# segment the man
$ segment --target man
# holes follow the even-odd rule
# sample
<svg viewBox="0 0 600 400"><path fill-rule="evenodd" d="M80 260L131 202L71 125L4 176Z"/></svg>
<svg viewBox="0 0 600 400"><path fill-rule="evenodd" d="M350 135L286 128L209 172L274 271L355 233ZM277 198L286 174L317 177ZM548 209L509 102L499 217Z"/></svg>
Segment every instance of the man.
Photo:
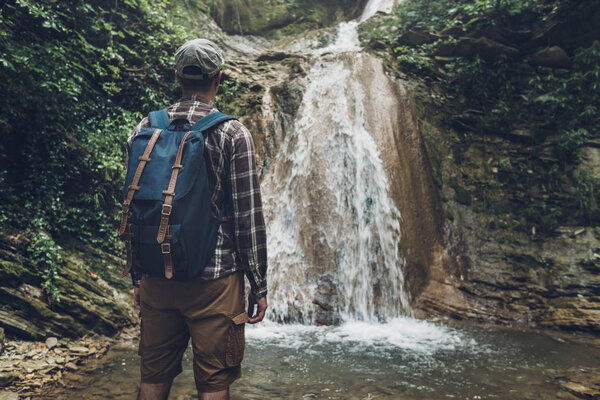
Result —
<svg viewBox="0 0 600 400"><path fill-rule="evenodd" d="M228 399L230 384L241 376L240 365L245 347L244 322L257 323L263 319L267 308L267 284L266 280L267 260L266 237L252 135L238 120L230 120L208 130L205 137L205 156L209 163L208 174L214 216L229 201L218 231L215 253L199 278L186 282L148 276L133 268L134 304L141 311L141 329L139 353L141 357L141 385L138 400L167 400L174 377L180 373L182 357L191 336L194 355L194 376L200 399ZM170 120L187 119L192 125L208 114L217 111L214 101L222 77L223 57L217 46L209 40L195 39L184 43L177 51L175 57L175 76L182 89L182 98L167 109ZM142 128L151 126L145 117L132 132L128 140L128 150L136 135ZM248 314L244 310L244 271L252 290L248 297Z"/></svg>

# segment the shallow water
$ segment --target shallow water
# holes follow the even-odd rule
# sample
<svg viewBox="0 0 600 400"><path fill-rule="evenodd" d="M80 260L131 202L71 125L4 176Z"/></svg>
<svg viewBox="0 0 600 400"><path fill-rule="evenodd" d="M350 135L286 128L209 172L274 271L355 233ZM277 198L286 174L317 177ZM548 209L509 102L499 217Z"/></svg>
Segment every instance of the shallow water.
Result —
<svg viewBox="0 0 600 400"><path fill-rule="evenodd" d="M441 323L399 318L386 324L348 323L340 327L321 327L297 325L285 326L268 323L247 329L247 348L243 364L243 377L232 386L232 399L297 399L304 398L337 399L553 399L559 390L554 377L569 368L600 367L600 350L586 345L559 342L545 335L498 328L491 329L474 326L449 326ZM133 346L113 349L107 356L108 362L98 369L87 388L56 397L60 399L134 399L139 379L137 348ZM190 348L184 357L184 372L176 378L170 399L195 399Z"/></svg>

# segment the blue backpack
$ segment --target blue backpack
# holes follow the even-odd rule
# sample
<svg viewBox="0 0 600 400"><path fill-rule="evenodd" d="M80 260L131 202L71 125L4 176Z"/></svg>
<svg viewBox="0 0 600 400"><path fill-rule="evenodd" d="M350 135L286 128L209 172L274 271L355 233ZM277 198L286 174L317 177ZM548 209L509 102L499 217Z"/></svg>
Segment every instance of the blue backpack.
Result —
<svg viewBox="0 0 600 400"><path fill-rule="evenodd" d="M224 122L236 118L220 113L209 114L192 126L186 119L170 120L166 109L149 113L150 128L143 128L135 137L132 145L125 184L123 189L124 201L119 236L125 243L127 255L126 266L122 276L128 274L134 264L140 271L152 276L183 281L198 277L214 253L219 225L224 212L229 203L225 204L216 217L211 213L211 197L207 173L208 163L204 156L205 142L203 132Z"/></svg>

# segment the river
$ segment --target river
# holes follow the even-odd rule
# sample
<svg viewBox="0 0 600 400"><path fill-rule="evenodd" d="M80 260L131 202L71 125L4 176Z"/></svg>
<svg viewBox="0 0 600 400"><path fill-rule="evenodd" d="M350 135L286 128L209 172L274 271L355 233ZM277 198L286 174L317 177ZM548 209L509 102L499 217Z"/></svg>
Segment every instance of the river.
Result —
<svg viewBox="0 0 600 400"><path fill-rule="evenodd" d="M247 328L247 346L243 364L243 376L231 388L232 399L421 399L555 399L561 391L558 377L569 374L570 369L600 368L600 350L589 346L558 341L546 335L503 328L421 321L410 318L398 318L383 324L354 322L335 327L320 327L305 325L281 325L268 322ZM139 384L139 361L136 344L123 343L110 351L102 363L83 384L85 388L52 397L58 399L94 399L129 400L134 398ZM184 356L184 372L175 379L170 398L178 400L196 399L191 360L191 347Z"/></svg>

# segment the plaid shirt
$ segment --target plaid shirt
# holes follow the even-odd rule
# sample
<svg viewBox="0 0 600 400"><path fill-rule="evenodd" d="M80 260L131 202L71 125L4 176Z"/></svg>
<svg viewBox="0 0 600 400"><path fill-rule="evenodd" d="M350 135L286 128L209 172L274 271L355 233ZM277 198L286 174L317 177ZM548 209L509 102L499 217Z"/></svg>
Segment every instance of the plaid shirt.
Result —
<svg viewBox="0 0 600 400"><path fill-rule="evenodd" d="M212 195L213 212L217 214L226 201L226 188L231 187L231 199L233 207L227 207L218 231L215 253L201 275L202 279L209 280L216 279L230 274L240 269L244 269L250 283L253 293L260 297L267 294L267 284L266 280L267 264L266 233L262 210L262 203L253 140L247 128L237 120L230 120L206 132L205 153L211 167L208 171L209 183ZM213 102L198 96L191 96L180 100L167 109L170 119L186 118L192 125L208 114L218 111ZM150 126L147 116L131 133L127 142L128 154L134 138L141 129ZM131 273L134 286L139 286L141 274L133 267Z"/></svg>

